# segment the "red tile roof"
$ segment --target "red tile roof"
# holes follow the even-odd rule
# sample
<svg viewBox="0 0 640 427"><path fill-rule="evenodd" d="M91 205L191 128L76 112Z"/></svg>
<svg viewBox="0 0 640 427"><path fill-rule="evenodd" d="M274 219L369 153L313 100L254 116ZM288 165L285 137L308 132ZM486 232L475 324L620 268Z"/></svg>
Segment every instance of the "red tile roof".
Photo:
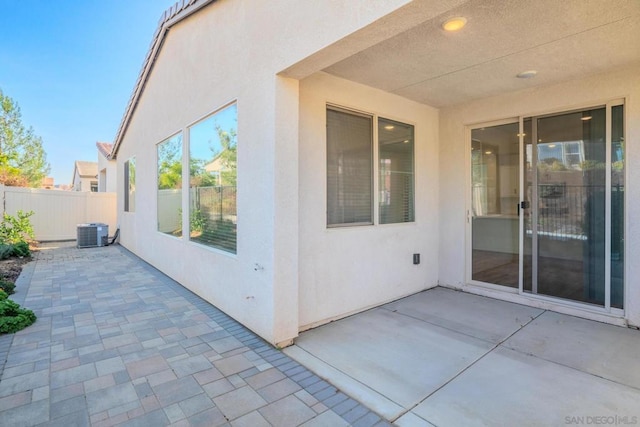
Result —
<svg viewBox="0 0 640 427"><path fill-rule="evenodd" d="M109 156L112 150L113 146L113 144L104 142L96 142L96 145L100 153L106 158Z"/></svg>

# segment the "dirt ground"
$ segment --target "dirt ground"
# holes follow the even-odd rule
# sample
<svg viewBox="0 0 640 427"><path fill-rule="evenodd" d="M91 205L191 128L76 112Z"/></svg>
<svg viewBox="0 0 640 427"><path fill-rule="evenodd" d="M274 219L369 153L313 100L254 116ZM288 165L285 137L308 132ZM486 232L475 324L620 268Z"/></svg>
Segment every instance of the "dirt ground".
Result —
<svg viewBox="0 0 640 427"><path fill-rule="evenodd" d="M0 260L0 277L15 283L16 280L20 274L23 265L32 260L32 257L26 257L24 258L13 258L5 260Z"/></svg>
<svg viewBox="0 0 640 427"><path fill-rule="evenodd" d="M0 260L0 278L11 281L15 283L16 280L22 271L23 265L33 260L37 246L36 244L30 244L30 247L32 254L30 257L22 257L24 258L13 257L9 259L4 260Z"/></svg>

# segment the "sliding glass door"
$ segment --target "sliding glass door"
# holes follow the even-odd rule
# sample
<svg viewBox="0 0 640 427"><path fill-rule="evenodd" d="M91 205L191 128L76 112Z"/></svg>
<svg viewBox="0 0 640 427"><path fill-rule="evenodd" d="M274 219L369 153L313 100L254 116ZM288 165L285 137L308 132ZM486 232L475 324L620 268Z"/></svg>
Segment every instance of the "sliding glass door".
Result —
<svg viewBox="0 0 640 427"><path fill-rule="evenodd" d="M522 118L517 122L496 126L471 129L471 207L470 211L471 235L471 281L514 288L523 293L550 297L602 307L623 309L624 295L624 106L620 102L564 113Z"/></svg>
<svg viewBox="0 0 640 427"><path fill-rule="evenodd" d="M499 125L471 129L472 140L471 147L472 169L471 174L471 254L471 279L476 281L517 288L519 283L519 246L518 205L520 196L519 179L520 175L519 156L518 121Z"/></svg>
<svg viewBox="0 0 640 427"><path fill-rule="evenodd" d="M523 292L549 296L605 307L623 308L623 262L624 166L623 105L599 107L546 116L527 118L523 120L525 186L524 190L524 221Z"/></svg>
<svg viewBox="0 0 640 427"><path fill-rule="evenodd" d="M524 279L524 291L599 305L605 305L605 232L606 160L606 108L600 108L526 120L524 130L527 172L525 197L531 208L525 223L525 253L537 255L526 262L527 267Z"/></svg>

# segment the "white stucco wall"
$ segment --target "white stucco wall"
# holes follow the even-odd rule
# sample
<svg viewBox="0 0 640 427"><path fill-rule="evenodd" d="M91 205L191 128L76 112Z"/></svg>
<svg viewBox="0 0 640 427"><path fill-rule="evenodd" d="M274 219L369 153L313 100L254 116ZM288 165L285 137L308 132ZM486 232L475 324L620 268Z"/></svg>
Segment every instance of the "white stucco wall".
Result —
<svg viewBox="0 0 640 427"><path fill-rule="evenodd" d="M334 62L356 52L376 37L391 37L439 11L436 6L463 1L341 0L327 2L219 0L170 28L129 124L117 156L117 182L122 182L125 161L136 156L136 212L124 212L123 185L117 184L121 244L273 343L286 344L297 335L299 328L321 323L440 283L460 287L464 286L466 177L464 132L466 124L577 107L627 95L628 141L638 140L640 112L633 101L640 89L639 69L478 101L440 112L427 106L317 72ZM416 125L416 223L326 229L325 122L327 101ZM156 145L231 102L238 103L238 246L236 256L157 232ZM640 324L640 287L627 286L627 313L632 323ZM640 171L628 170L627 213L637 204L633 184L640 179ZM640 231L627 221L627 254L633 254L640 242ZM627 278L634 277L640 263L627 256ZM628 165L637 163L640 152L629 144ZM412 265L412 253L421 253L421 265ZM183 211L189 210L186 200L182 204ZM185 178L182 191L189 191ZM189 225L185 214L183 228Z"/></svg>
<svg viewBox="0 0 640 427"><path fill-rule="evenodd" d="M626 251L626 290L626 318L630 324L640 325L640 286L635 279L640 271L640 258L635 256L640 248L640 224L633 220L633 215L640 207L640 170L637 166L640 161L640 93L640 65L609 73L547 87L516 92L473 102L440 111L440 194L439 198L440 222L440 254L439 275L441 284L457 287L465 287L464 267L465 257L466 203L468 166L466 164L465 125L480 123L521 116L528 116L597 105L618 98L626 98L626 163L627 167L625 235ZM523 302L512 294L502 294L503 297ZM581 313L589 317L599 317Z"/></svg>
<svg viewBox="0 0 640 427"><path fill-rule="evenodd" d="M302 329L411 294L437 284L438 256L438 110L373 88L333 77L325 73L319 73L300 81L300 153L299 157L300 187L299 269L300 297L299 316ZM409 223L327 228L326 209L326 109L327 103L366 112L415 126L415 222ZM414 253L421 253L421 263L417 266L412 263Z"/></svg>
<svg viewBox="0 0 640 427"><path fill-rule="evenodd" d="M116 164L116 160L109 160L104 157L102 153L98 152L98 192L117 192L117 187Z"/></svg>
<svg viewBox="0 0 640 427"><path fill-rule="evenodd" d="M124 194L119 190L118 205L122 244L182 284L211 302L271 342L287 343L298 334L298 126L298 80L276 76L280 71L405 4L408 0L387 0L373 3L366 0L347 0L332 2L330 9L323 2L295 2L295 8L289 1L265 2L219 0L172 27L168 33L123 139L118 154L118 177L123 178L125 160L136 157L136 212L123 212ZM156 144L232 101L238 105L238 255L232 255L157 232L156 203Z"/></svg>

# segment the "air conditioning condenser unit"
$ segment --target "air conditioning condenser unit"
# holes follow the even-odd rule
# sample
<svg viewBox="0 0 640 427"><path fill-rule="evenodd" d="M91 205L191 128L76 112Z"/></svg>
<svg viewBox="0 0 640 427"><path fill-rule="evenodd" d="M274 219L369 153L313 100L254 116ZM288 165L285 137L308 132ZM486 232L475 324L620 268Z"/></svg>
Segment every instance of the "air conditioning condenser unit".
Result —
<svg viewBox="0 0 640 427"><path fill-rule="evenodd" d="M89 223L85 224L77 224L77 247L80 248L97 247L106 246L108 243L108 224L100 223Z"/></svg>

